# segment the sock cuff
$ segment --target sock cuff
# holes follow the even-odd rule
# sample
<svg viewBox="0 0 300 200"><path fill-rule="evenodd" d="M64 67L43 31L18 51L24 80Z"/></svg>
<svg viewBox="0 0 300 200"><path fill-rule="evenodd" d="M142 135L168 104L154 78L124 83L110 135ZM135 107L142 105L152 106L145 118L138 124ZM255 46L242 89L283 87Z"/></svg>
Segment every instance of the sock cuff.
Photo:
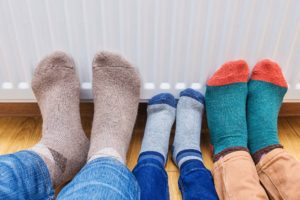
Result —
<svg viewBox="0 0 300 200"><path fill-rule="evenodd" d="M88 162L90 162L98 158L105 157L113 158L119 161L124 164L125 163L125 159L124 161L122 157L114 148L112 148L108 147L110 148L105 148L101 149L93 154L94 155L89 155L87 163Z"/></svg>
<svg viewBox="0 0 300 200"><path fill-rule="evenodd" d="M257 164L264 155L277 148L282 148L284 147L280 144L273 144L275 145L271 145L259 150L253 154L252 155L253 161L254 159L255 164Z"/></svg>
<svg viewBox="0 0 300 200"><path fill-rule="evenodd" d="M203 104L205 104L205 98L203 94L198 91L195 90L190 88L188 88L186 89L181 92L180 93L180 97L185 96L190 97L194 99Z"/></svg>
<svg viewBox="0 0 300 200"><path fill-rule="evenodd" d="M178 153L174 158L175 158L176 165L180 167L183 163L184 162L180 162L186 158L190 158L186 160L189 160L194 159L202 161L203 160L202 158L202 154L199 150L191 149L185 149L187 150L183 150Z"/></svg>
<svg viewBox="0 0 300 200"><path fill-rule="evenodd" d="M245 151L249 153L249 152L248 148L240 146L234 146L236 147L231 147L227 148L220 152L216 154L214 154L213 158L213 162L217 162L220 158L226 156L226 155L236 151Z"/></svg>
<svg viewBox="0 0 300 200"><path fill-rule="evenodd" d="M161 153L154 151L147 151L140 153L138 160L138 162L142 162L144 160L149 159L153 159L157 161L164 166L166 162L167 158L166 160L163 155Z"/></svg>
<svg viewBox="0 0 300 200"><path fill-rule="evenodd" d="M176 108L176 101L173 95L169 93L162 93L157 95L156 95L149 100L148 105L162 104L166 104L175 108Z"/></svg>

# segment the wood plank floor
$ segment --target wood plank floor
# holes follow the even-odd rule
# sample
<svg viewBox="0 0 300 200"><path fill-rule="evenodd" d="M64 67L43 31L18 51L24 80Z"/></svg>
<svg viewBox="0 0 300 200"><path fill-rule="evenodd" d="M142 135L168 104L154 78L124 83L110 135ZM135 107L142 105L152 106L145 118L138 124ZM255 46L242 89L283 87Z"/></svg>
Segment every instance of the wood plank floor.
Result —
<svg viewBox="0 0 300 200"><path fill-rule="evenodd" d="M32 146L41 139L41 131L42 121L41 117L0 117L0 154L12 153ZM300 117L280 117L278 123L280 141L285 146L286 150L296 157L298 159L300 159ZM145 124L146 120L145 116L138 117L138 119L134 131L133 136L127 157L127 164L130 169L133 169L136 163L140 148ZM181 199L181 195L179 191L177 182L179 175L177 167L174 165L169 156L169 159L166 167L169 177L169 187L171 198L171 200L177 200ZM211 153L209 149L209 139L207 127L204 121L202 135L201 146L205 164L210 170L212 166ZM90 117L82 117L82 123L85 131L88 136L90 135L92 118ZM170 144L172 144L174 133L173 129Z"/></svg>

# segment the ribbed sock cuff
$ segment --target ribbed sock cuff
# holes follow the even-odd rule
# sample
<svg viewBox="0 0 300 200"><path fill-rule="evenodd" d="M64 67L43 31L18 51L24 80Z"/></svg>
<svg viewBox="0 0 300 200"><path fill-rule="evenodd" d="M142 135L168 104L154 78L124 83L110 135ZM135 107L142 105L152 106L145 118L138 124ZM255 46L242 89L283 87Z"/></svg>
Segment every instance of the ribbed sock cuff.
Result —
<svg viewBox="0 0 300 200"><path fill-rule="evenodd" d="M279 144L273 144L275 145L271 145L259 150L253 154L252 155L253 161L254 159L255 164L257 164L264 155L277 148L283 148L283 146Z"/></svg>
<svg viewBox="0 0 300 200"><path fill-rule="evenodd" d="M236 147L232 147L225 149L219 153L214 155L213 162L215 162L219 160L220 158L225 156L230 153L237 151L244 151L249 152L248 148L237 146Z"/></svg>
<svg viewBox="0 0 300 200"><path fill-rule="evenodd" d="M140 153L138 160L138 162L141 162L147 159L153 159L157 161L163 166L165 165L167 159L165 158L164 157L161 153L153 151L148 151Z"/></svg>
<svg viewBox="0 0 300 200"><path fill-rule="evenodd" d="M198 160L202 162L203 161L202 154L199 150L191 149L185 149L187 150L183 150L179 152L176 156L175 160L174 160L177 166L180 168L183 163L189 160Z"/></svg>

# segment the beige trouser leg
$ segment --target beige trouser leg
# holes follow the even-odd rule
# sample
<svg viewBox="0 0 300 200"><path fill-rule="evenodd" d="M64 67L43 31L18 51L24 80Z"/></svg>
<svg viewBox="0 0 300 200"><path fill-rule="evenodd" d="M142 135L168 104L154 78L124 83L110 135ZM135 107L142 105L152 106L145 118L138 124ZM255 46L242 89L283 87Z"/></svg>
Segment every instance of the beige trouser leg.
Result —
<svg viewBox="0 0 300 200"><path fill-rule="evenodd" d="M278 148L271 151L262 158L256 167L261 182L264 186L270 198L276 200L300 200L300 162L287 153L284 149Z"/></svg>
<svg viewBox="0 0 300 200"><path fill-rule="evenodd" d="M213 174L216 190L218 194L220 200L264 200L269 199L264 189L260 184L258 175L256 170L255 165L249 153L245 151L236 151L226 155L222 157L216 162L214 164Z"/></svg>

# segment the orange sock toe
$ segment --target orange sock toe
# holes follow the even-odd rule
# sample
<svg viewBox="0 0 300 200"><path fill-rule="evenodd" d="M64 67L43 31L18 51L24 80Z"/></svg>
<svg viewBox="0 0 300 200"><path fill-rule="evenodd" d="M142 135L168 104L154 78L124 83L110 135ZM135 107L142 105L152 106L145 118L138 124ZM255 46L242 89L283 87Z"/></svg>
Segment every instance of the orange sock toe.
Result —
<svg viewBox="0 0 300 200"><path fill-rule="evenodd" d="M219 86L231 84L241 82L248 82L249 70L247 63L243 60L237 60L235 61L230 61L223 64L208 81L207 84L209 86Z"/></svg>
<svg viewBox="0 0 300 200"><path fill-rule="evenodd" d="M279 65L275 62L271 60L267 59L265 59L260 61L255 65L255 66L252 72L251 79L254 80L258 80L268 82L282 87L286 87L287 88L288 86L281 69Z"/></svg>

